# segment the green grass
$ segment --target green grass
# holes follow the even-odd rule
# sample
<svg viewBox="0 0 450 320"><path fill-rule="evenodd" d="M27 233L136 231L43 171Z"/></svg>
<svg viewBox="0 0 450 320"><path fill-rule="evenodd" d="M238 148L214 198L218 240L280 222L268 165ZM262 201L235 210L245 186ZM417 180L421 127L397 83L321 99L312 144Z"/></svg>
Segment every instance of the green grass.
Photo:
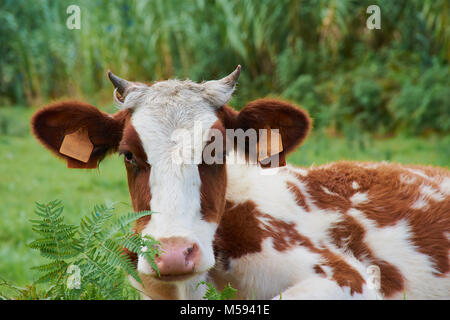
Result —
<svg viewBox="0 0 450 320"><path fill-rule="evenodd" d="M312 164L322 164L338 160L379 161L385 161L396 162L406 164L418 164L448 167L450 166L450 135L441 137L437 136L432 136L425 138L411 137L399 135L395 137L374 139L367 135L364 135L352 138L346 137L332 138L321 132L313 133L297 151L288 157L288 162L302 166L309 166Z"/></svg>
<svg viewBox="0 0 450 320"><path fill-rule="evenodd" d="M68 223L78 224L80 218L88 214L95 204L107 204L116 203L117 212L127 212L132 210L128 192L125 169L122 161L116 154L104 160L98 170L69 170L64 162L57 159L42 147L30 134L28 125L33 109L16 107L12 108L0 108L0 155L1 159L0 170L0 204L2 209L0 215L0 277L9 280L18 285L28 284L36 278L30 268L44 262L38 253L26 246L33 238L29 219L32 219L36 201L47 202L56 198L63 201L65 208L65 216ZM363 135L350 137L330 138L320 131L312 134L302 147L288 158L289 162L306 166L313 164L320 164L341 159L372 160L376 161L385 160L407 163L427 164L450 167L450 137L441 137L415 138L399 136L391 139L375 140Z"/></svg>

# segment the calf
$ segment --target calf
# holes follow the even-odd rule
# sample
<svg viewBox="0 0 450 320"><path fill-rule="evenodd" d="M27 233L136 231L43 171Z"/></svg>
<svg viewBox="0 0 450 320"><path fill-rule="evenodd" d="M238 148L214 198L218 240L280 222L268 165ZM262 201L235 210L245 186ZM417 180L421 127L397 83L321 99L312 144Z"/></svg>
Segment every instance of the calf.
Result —
<svg viewBox="0 0 450 320"><path fill-rule="evenodd" d="M197 83L190 81L168 80L148 84L126 81L109 72L110 78L115 87L114 98L121 110L112 115L105 114L91 105L75 101L55 103L36 112L32 119L32 130L37 139L58 157L65 159L69 168L95 168L108 153L116 152L123 155L131 200L135 211L152 210L155 214L138 219L134 229L137 234L150 235L159 240L164 252L155 259L161 275L157 275L144 258L130 254L143 281L142 285L130 279L147 299L200 299L205 291L195 285L202 280L212 281L220 290L227 283L238 289L239 298L274 299L353 299L404 298L411 299L450 298L449 256L450 240L450 173L445 169L384 163L340 162L306 168L284 166L286 155L297 148L307 136L311 126L309 115L297 106L276 99L262 99L251 102L238 113L226 105L233 93L240 71L239 67L224 79ZM173 161L182 150L173 135L181 130L189 136L196 136L196 125L201 128L194 142L188 145L189 150L200 155L200 161ZM272 141L279 139L273 148L261 145L262 135L239 144L228 132L249 132L249 130L263 132ZM224 144L223 152L216 150L210 154L214 161L205 161L206 150L216 142ZM261 148L268 154L260 157Z"/></svg>

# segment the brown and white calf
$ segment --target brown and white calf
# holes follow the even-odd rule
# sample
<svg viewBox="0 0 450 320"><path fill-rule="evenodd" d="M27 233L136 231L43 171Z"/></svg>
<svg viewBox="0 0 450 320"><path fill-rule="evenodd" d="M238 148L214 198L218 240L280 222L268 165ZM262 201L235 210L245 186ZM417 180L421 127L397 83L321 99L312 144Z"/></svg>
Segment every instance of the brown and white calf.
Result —
<svg viewBox="0 0 450 320"><path fill-rule="evenodd" d="M278 154L280 162L306 138L311 126L307 113L298 107L280 100L262 99L251 102L238 113L225 104L231 99L240 70L239 66L232 74L220 80L198 83L174 80L156 82L150 85L123 80L110 73L109 77L116 88L114 97L121 110L110 116L92 106L78 101L59 102L39 110L32 118L32 129L38 140L55 154L66 160L69 168L95 168L108 153L117 152L124 155L130 194L134 210L153 210L155 214L141 218L135 225L135 231L144 235L150 235L160 241L164 252L156 261L162 276L157 276L144 258L132 256L144 284L133 283L147 297L155 299L200 299L204 293L203 288L195 288L200 280L212 281L219 289L228 283L238 290L239 298L326 299L355 299L402 298L413 299L450 298L449 254L450 244L450 172L445 169L421 166L382 163L340 162L306 168L287 166L265 169L259 164L250 164L246 152L255 147L247 143L245 148L229 150L224 163L174 163L172 156L177 147L171 136L178 128L193 132L195 123L200 123L204 129L214 129L224 133L227 129L278 129L282 139L282 151ZM226 163L230 156L237 153L248 161L244 164ZM201 153L209 145L207 141L190 146Z"/></svg>

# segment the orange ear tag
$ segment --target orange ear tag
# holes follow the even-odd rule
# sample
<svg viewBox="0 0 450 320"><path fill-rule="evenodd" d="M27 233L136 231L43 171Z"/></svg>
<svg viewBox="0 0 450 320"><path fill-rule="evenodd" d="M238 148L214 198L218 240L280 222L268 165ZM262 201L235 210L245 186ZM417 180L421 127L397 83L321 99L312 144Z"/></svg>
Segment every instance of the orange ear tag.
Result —
<svg viewBox="0 0 450 320"><path fill-rule="evenodd" d="M87 163L88 162L93 149L93 145L89 137L88 132L86 128L81 128L76 131L70 134L65 135L63 141L59 150L60 153L80 161Z"/></svg>
<svg viewBox="0 0 450 320"><path fill-rule="evenodd" d="M268 126L267 126L261 131L262 133L259 138L258 149L258 161L260 162L271 157L272 156L277 154L283 151L282 139L280 134L278 132L274 131ZM278 142L278 144L275 143Z"/></svg>

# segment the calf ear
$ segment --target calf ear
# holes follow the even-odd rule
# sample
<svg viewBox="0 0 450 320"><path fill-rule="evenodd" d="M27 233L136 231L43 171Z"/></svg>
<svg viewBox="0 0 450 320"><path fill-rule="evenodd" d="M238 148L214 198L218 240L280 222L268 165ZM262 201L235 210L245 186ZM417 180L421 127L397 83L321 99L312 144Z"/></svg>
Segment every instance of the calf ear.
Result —
<svg viewBox="0 0 450 320"><path fill-rule="evenodd" d="M228 107L223 107L219 115L227 129L242 129L245 131L249 129L255 129L258 133L260 129L278 129L278 132L281 137L280 145L278 150L272 150L269 154L270 157L259 162L264 167L271 167L284 166L286 163L285 159L287 154L293 151L302 143L309 133L311 126L311 119L306 111L290 103L275 99L259 99L248 103L239 113ZM258 146L250 146L246 145L246 154L248 154L250 148L258 148ZM259 133L258 140L262 136ZM280 136L274 136L279 140Z"/></svg>
<svg viewBox="0 0 450 320"><path fill-rule="evenodd" d="M116 151L122 137L122 133L127 111L121 111L112 116L102 112L94 106L77 101L67 101L53 104L43 108L35 113L31 120L31 125L32 131L36 138L55 155L66 160L69 168L96 168L101 160L105 157L108 152Z"/></svg>

